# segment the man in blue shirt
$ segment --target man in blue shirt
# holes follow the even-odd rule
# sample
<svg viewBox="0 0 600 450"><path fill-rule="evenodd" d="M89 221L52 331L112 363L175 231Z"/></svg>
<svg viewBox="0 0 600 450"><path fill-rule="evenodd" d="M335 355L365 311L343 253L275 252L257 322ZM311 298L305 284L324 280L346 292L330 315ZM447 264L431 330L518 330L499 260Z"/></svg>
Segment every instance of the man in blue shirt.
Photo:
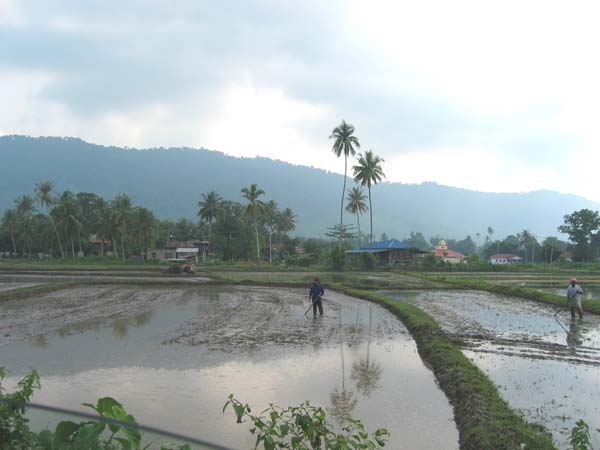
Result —
<svg viewBox="0 0 600 450"><path fill-rule="evenodd" d="M324 294L324 288L322 287L318 278L315 278L313 286L310 288L309 299L312 303L313 311L313 316L316 317L317 311L317 307L321 316L324 314L323 313L322 298Z"/></svg>

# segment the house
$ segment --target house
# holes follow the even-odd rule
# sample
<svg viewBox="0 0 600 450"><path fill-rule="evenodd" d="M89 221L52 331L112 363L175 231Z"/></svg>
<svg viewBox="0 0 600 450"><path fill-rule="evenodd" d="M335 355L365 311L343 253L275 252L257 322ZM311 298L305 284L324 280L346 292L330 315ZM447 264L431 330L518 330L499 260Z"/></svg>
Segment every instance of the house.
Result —
<svg viewBox="0 0 600 450"><path fill-rule="evenodd" d="M175 258L184 258L193 259L197 264L200 260L204 261L208 253L209 242L204 240L179 241L170 239L164 248L147 248L147 258L152 260L165 261Z"/></svg>
<svg viewBox="0 0 600 450"><path fill-rule="evenodd" d="M521 262L524 260L520 256L512 254L495 254L490 257L490 262L495 265L499 264L501 265L508 264L512 264Z"/></svg>
<svg viewBox="0 0 600 450"><path fill-rule="evenodd" d="M462 262L466 258L463 254L449 249L445 241L441 239L433 252L433 253L436 258L444 262L452 263L453 264Z"/></svg>
<svg viewBox="0 0 600 450"><path fill-rule="evenodd" d="M365 253L372 253L377 255L383 264L402 264L413 261L426 253L414 247L410 244L394 239L390 239L363 246L358 249L345 251L349 256L358 255Z"/></svg>

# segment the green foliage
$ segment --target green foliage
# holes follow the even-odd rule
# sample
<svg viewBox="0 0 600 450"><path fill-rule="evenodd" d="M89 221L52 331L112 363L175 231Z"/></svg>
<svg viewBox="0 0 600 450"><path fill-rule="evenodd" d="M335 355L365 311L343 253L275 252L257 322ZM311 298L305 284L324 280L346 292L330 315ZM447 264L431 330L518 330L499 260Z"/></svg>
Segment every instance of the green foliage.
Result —
<svg viewBox="0 0 600 450"><path fill-rule="evenodd" d="M377 256L372 253L368 252L365 252L360 254L360 264L361 268L368 270L372 270L378 265L379 261L377 257Z"/></svg>
<svg viewBox="0 0 600 450"><path fill-rule="evenodd" d="M282 408L272 404L258 415L253 415L249 406L238 401L232 394L224 405L223 412L231 406L235 414L237 423L243 423L245 419L250 421L252 425L250 432L256 436L255 449L273 450L278 449L303 450L334 450L369 449L374 450L384 448L389 438L389 432L385 429L379 429L371 434L367 433L364 426L360 421L349 419L340 434L334 431L335 427L326 420L326 413L322 408L312 406L309 402L305 402L298 406Z"/></svg>
<svg viewBox="0 0 600 450"><path fill-rule="evenodd" d="M579 420L571 431L570 440L571 450L591 450L590 437L590 433L588 424L584 420Z"/></svg>
<svg viewBox="0 0 600 450"><path fill-rule="evenodd" d="M597 211L593 211L588 209L583 209L564 216L564 224L558 227L558 231L569 235L569 240L575 244L573 257L579 261L589 261L593 259L597 252L600 242L600 215Z"/></svg>
<svg viewBox="0 0 600 450"><path fill-rule="evenodd" d="M343 270L347 263L347 257L344 249L337 247L332 248L331 255L330 254L332 267L336 270Z"/></svg>

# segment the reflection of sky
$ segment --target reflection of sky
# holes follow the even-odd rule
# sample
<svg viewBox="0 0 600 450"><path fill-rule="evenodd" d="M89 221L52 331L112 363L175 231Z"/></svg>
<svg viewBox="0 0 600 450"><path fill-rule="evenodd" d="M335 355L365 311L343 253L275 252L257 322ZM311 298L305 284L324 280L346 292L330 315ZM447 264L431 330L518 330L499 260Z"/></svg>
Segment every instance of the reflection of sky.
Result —
<svg viewBox="0 0 600 450"><path fill-rule="evenodd" d="M189 303L156 307L150 314L128 320L119 319L109 326L90 323L63 332L0 347L0 361L11 370L7 385L10 389L31 366L37 368L42 378L42 390L33 397L36 402L80 409L80 404L104 396L111 396L123 402L131 413L141 422L157 426L167 426L173 430L234 446L249 445L253 442L245 424L236 426L232 414L222 415L221 409L230 392L259 411L271 402L287 406L308 400L329 410L331 393L343 387L340 347L335 341L318 347L269 346L250 353L231 353L181 345L163 345L165 332L198 313L198 303ZM366 357L367 343L344 344L345 386L357 401L352 416L364 420L370 430L380 426L389 428L392 433L390 448L456 448L457 435L448 401L435 385L432 373L423 366L413 341L404 333L392 338L371 342L369 359L381 367L380 379L368 398L362 395L351 375L351 367ZM47 425L48 416L34 416L35 424ZM390 320L396 320L380 307L373 312ZM343 320L353 323L357 317L349 312Z"/></svg>
<svg viewBox="0 0 600 450"><path fill-rule="evenodd" d="M512 407L523 411L528 420L543 424L552 431L561 448L567 448L567 436L577 420L584 419L594 430L600 422L600 393L597 388L600 380L600 317L588 313L582 322L570 320L568 311L554 317L555 308L540 303L475 291L420 291L409 294L386 294L414 303L432 315L441 325L444 330L456 333L470 342L469 338L473 337L479 351L465 348L464 353L486 372L499 388L501 394ZM594 448L600 448L600 433L593 431ZM576 359L588 361L588 364L568 362Z"/></svg>
<svg viewBox="0 0 600 450"><path fill-rule="evenodd" d="M592 436L592 448L600 448L600 433L595 430L600 422L600 393L598 386L600 375L597 366L589 366L581 364L570 364L563 361L549 360L534 360L491 353L487 355L465 350L466 355L474 361L500 388L500 394L511 406L523 412L529 421L543 424L551 430L559 448L568 448L568 438L571 430L577 420L582 419L589 423Z"/></svg>

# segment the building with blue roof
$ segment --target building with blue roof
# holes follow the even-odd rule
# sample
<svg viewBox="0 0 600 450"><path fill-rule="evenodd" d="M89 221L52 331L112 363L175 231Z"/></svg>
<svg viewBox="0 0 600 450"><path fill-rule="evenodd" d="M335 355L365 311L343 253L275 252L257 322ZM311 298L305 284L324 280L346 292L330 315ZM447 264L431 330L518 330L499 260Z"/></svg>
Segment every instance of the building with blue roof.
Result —
<svg viewBox="0 0 600 450"><path fill-rule="evenodd" d="M405 264L413 261L427 253L405 242L402 242L396 239L388 239L390 240L379 241L372 244L368 244L357 249L345 251L349 255L359 255L365 253L369 253L376 254L380 259L382 264Z"/></svg>

